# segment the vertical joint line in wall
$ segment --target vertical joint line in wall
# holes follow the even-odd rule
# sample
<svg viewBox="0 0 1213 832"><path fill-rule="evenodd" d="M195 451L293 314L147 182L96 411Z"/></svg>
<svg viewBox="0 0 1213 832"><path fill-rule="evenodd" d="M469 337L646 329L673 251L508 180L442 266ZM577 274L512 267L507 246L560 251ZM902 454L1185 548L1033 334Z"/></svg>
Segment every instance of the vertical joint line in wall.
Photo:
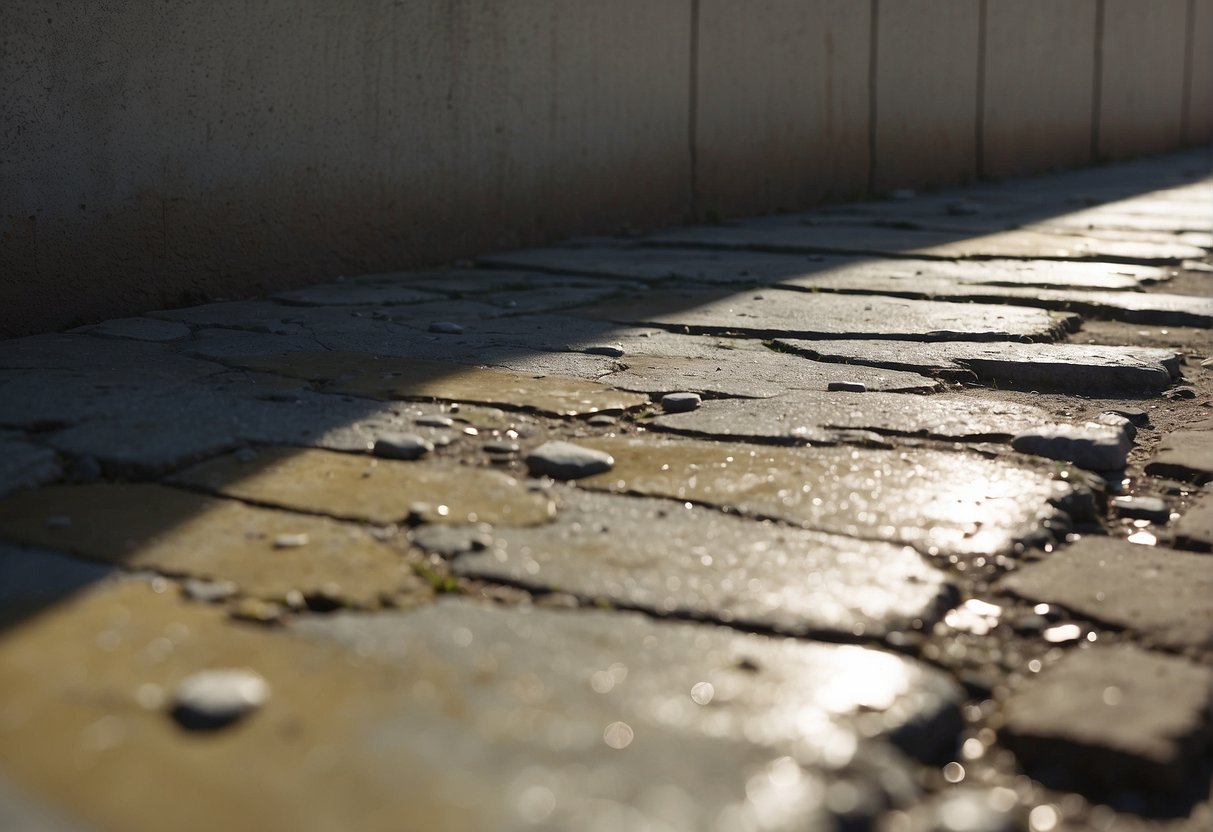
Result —
<svg viewBox="0 0 1213 832"><path fill-rule="evenodd" d="M980 179L985 178L984 157L984 120L986 73L987 30L987 14L988 0L980 0L978 8L977 58L976 77L976 107L974 128L975 132L974 141L976 178Z"/></svg>
<svg viewBox="0 0 1213 832"><path fill-rule="evenodd" d="M698 220L700 207L699 203L697 129L698 125L699 91L699 46L700 0L690 0L690 47L689 64L688 139L690 210L691 220Z"/></svg>
<svg viewBox="0 0 1213 832"><path fill-rule="evenodd" d="M1096 0L1096 9L1093 64L1092 115L1090 138L1090 162L1095 162L1099 160L1100 129L1101 113L1103 49L1104 21L1104 0Z"/></svg>
<svg viewBox="0 0 1213 832"><path fill-rule="evenodd" d="M1184 67L1182 87L1181 116L1179 142L1181 146L1187 143L1191 115L1190 110L1192 77L1194 54L1195 0L1188 0L1186 14L1184 53Z"/></svg>
<svg viewBox="0 0 1213 832"><path fill-rule="evenodd" d="M868 94L869 98L868 151L868 176L867 191L869 195L874 194L876 185L877 163L878 74L878 30L879 0L871 0L870 9L869 58Z"/></svg>

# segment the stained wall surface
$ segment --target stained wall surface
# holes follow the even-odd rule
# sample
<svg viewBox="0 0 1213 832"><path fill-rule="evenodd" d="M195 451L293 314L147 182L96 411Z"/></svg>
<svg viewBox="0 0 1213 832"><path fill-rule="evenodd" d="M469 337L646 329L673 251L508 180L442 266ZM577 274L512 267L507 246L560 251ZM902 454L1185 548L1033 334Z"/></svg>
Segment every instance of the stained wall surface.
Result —
<svg viewBox="0 0 1213 832"><path fill-rule="evenodd" d="M1208 141L1213 135L1209 0L1076 0L1063 4L1032 0L576 0L406 0L209 2L83 3L7 0L0 11L0 337L40 331L214 297L240 297L344 274L411 268L581 233L655 227L700 218L796 209L822 201L1070 165Z"/></svg>

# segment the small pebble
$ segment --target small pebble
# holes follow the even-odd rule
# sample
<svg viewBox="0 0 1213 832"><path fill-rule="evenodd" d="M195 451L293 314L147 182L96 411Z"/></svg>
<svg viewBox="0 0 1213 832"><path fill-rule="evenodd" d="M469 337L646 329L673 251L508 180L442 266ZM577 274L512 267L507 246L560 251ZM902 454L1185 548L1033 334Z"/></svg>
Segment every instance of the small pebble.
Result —
<svg viewBox="0 0 1213 832"><path fill-rule="evenodd" d="M423 457L434 449L434 444L423 437L410 433L395 433L381 436L375 440L372 451L375 456L384 458L400 460L414 460Z"/></svg>
<svg viewBox="0 0 1213 832"><path fill-rule="evenodd" d="M613 345L597 345L586 347L582 351L588 354L608 356L609 357L620 357L624 355L624 350L621 344L615 344Z"/></svg>
<svg viewBox="0 0 1213 832"><path fill-rule="evenodd" d="M172 716L181 726L190 730L213 730L233 724L264 705L270 696L269 684L259 675L247 669L219 669L203 671L189 676L178 685L173 696Z"/></svg>
<svg viewBox="0 0 1213 832"><path fill-rule="evenodd" d="M1126 408L1109 408L1105 413L1121 416L1127 419L1134 425L1138 427L1146 426L1150 423L1149 415L1145 410L1125 407Z"/></svg>
<svg viewBox="0 0 1213 832"><path fill-rule="evenodd" d="M309 536L305 533L285 533L275 536L273 543L274 548L281 549L299 548L307 545L309 541Z"/></svg>
<svg viewBox="0 0 1213 832"><path fill-rule="evenodd" d="M453 418L437 415L430 416L421 416L414 420L418 426L443 428L444 427L451 427L454 423Z"/></svg>
<svg viewBox="0 0 1213 832"><path fill-rule="evenodd" d="M1142 519L1161 524L1169 523L1170 517L1170 510L1166 502L1159 498L1146 496L1121 496L1113 499L1112 503L1119 517L1138 519Z"/></svg>
<svg viewBox="0 0 1213 832"><path fill-rule="evenodd" d="M282 622L283 610L279 604L255 598L245 598L235 603L229 612L231 619L266 625L274 625Z"/></svg>
<svg viewBox="0 0 1213 832"><path fill-rule="evenodd" d="M678 413L696 410L700 405L702 401L700 394L689 392L678 392L664 395L661 400L662 409L668 413Z"/></svg>
<svg viewBox="0 0 1213 832"><path fill-rule="evenodd" d="M182 593L189 599L205 603L217 603L229 599L238 593L238 586L231 581L195 579L187 579L182 585Z"/></svg>
<svg viewBox="0 0 1213 832"><path fill-rule="evenodd" d="M432 333L458 335L464 332L464 327L454 322L442 321L437 321L430 324L427 330Z"/></svg>
<svg viewBox="0 0 1213 832"><path fill-rule="evenodd" d="M508 441L491 441L484 444L483 448L485 452L494 455L506 456L515 454L519 452L520 446L516 443Z"/></svg>
<svg viewBox="0 0 1213 832"><path fill-rule="evenodd" d="M1178 399L1194 399L1196 396L1196 391L1190 387L1178 387L1163 393L1164 397L1171 400Z"/></svg>
<svg viewBox="0 0 1213 832"><path fill-rule="evenodd" d="M587 423L592 426L600 427L613 426L618 423L615 417L605 414L597 414L588 418Z"/></svg>
<svg viewBox="0 0 1213 832"><path fill-rule="evenodd" d="M607 471L614 465L614 459L609 454L563 441L551 441L539 446L526 456L525 461L531 476L548 476L555 479L570 480L589 476Z"/></svg>
<svg viewBox="0 0 1213 832"><path fill-rule="evenodd" d="M866 384L860 382L838 381L834 381L827 384L827 390L832 392L836 391L862 393L867 392Z"/></svg>

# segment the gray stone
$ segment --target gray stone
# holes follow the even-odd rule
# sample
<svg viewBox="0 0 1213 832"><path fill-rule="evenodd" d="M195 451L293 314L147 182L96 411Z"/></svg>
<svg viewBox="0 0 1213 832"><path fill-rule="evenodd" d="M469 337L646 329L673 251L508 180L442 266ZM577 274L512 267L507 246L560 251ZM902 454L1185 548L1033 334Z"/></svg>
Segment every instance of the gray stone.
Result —
<svg viewBox="0 0 1213 832"><path fill-rule="evenodd" d="M1145 468L1146 473L1155 476L1196 483L1202 485L1213 480L1213 420L1206 420L1195 425L1195 429L1176 431L1164 437L1156 448L1154 456Z"/></svg>
<svg viewBox="0 0 1213 832"><path fill-rule="evenodd" d="M767 337L868 337L936 341L960 340L973 341L1052 340L1077 323L1077 316L1056 317L1043 310L1012 306L951 303L874 296L870 297L840 294L772 291L762 295L719 290L712 290L652 293L643 303L608 301L574 311L583 316L627 324L650 324L702 332L728 332Z"/></svg>
<svg viewBox="0 0 1213 832"><path fill-rule="evenodd" d="M613 357L620 357L624 355L625 351L621 345L591 345L583 348L583 351L589 354L602 355Z"/></svg>
<svg viewBox="0 0 1213 832"><path fill-rule="evenodd" d="M457 323L446 321L437 321L431 323L427 328L429 332L441 334L458 335L464 333L464 327Z"/></svg>
<svg viewBox="0 0 1213 832"><path fill-rule="evenodd" d="M1181 795L1198 785L1213 727L1209 714L1213 706L1213 670L1184 659L1146 651L1128 644L1070 650L1058 662L1024 684L1004 703L1000 736L1031 776L1054 788L1081 789L1100 796L1123 799L1127 790Z"/></svg>
<svg viewBox="0 0 1213 832"><path fill-rule="evenodd" d="M696 393L683 392L679 393L670 393L663 396L661 400L662 409L668 413L679 413L692 411L698 408L702 401L702 397Z"/></svg>
<svg viewBox="0 0 1213 832"><path fill-rule="evenodd" d="M827 384L827 390L833 392L843 392L862 393L867 392L867 388L865 384L861 382L849 381L834 381Z"/></svg>
<svg viewBox="0 0 1213 832"><path fill-rule="evenodd" d="M568 480L582 478L610 470L614 463L613 457L606 453L564 441L550 441L539 446L526 455L525 462L532 476L549 476L557 479Z"/></svg>
<svg viewBox="0 0 1213 832"><path fill-rule="evenodd" d="M417 816L451 818L454 804L468 827L504 830L618 828L700 829L754 827L781 830L869 826L883 810L913 799L917 792L906 761L888 750L894 743L920 754L955 742L961 692L942 673L905 658L852 646L813 644L746 634L725 628L664 622L621 611L518 609L444 602L409 614L311 616L288 625L299 638L336 644L365 659L393 666L394 706L347 715L357 744L342 750L343 765L374 773L389 764L391 789L410 791Z"/></svg>
<svg viewBox="0 0 1213 832"><path fill-rule="evenodd" d="M1123 427L1113 427L1089 422L1085 426L1065 425L1047 425L1020 433L1012 439L1012 447L1017 451L1056 460L1070 462L1079 467L1097 471L1124 469L1128 454L1133 446L1132 435Z"/></svg>
<svg viewBox="0 0 1213 832"><path fill-rule="evenodd" d="M559 492L560 507L555 523L532 529L497 530L492 551L458 558L454 567L458 574L506 581L540 589L558 591L664 615L674 614L799 635L818 633L879 636L890 631L935 623L957 594L944 573L926 563L914 549L885 543L868 542L722 514L718 511L663 500L590 493L569 489Z"/></svg>
<svg viewBox="0 0 1213 832"><path fill-rule="evenodd" d="M517 454L520 449L518 443L506 440L485 442L482 449L487 453L497 456L511 456Z"/></svg>
<svg viewBox="0 0 1213 832"><path fill-rule="evenodd" d="M1058 605L1088 619L1132 631L1148 643L1169 648L1195 647L1209 650L1213 645L1213 606L1208 602L1213 595L1213 559L1205 555L1180 552L1096 536L1087 536L1054 552L1045 559L1012 573L1002 581L1001 587L1030 601Z"/></svg>
<svg viewBox="0 0 1213 832"><path fill-rule="evenodd" d="M966 342L926 343L906 341L865 340L823 341L776 338L776 346L816 360L926 373L955 381L976 381L1079 393L1091 391L1163 390L1179 376L1181 355L1169 350L1070 344L975 343Z"/></svg>
<svg viewBox="0 0 1213 832"><path fill-rule="evenodd" d="M493 543L491 527L486 524L426 524L415 529L412 534L413 542L424 551L447 558L471 552L482 551Z"/></svg>
<svg viewBox="0 0 1213 832"><path fill-rule="evenodd" d="M663 430L695 435L825 443L843 441L855 431L870 431L883 435L915 435L951 440L1004 441L1048 418L1046 412L1033 406L968 397L958 398L911 396L889 393L839 394L799 392L762 400L708 400L693 414L660 416L653 424Z"/></svg>
<svg viewBox="0 0 1213 832"><path fill-rule="evenodd" d="M269 699L270 691L268 683L259 675L247 669L213 669L198 672L182 680L173 692L172 717L183 727L190 730L212 730L232 725L263 706Z"/></svg>
<svg viewBox="0 0 1213 832"><path fill-rule="evenodd" d="M396 433L382 435L376 438L372 451L375 456L392 459L411 460L418 459L433 451L434 445L431 441L415 434L409 433Z"/></svg>
<svg viewBox="0 0 1213 832"><path fill-rule="evenodd" d="M1213 493L1205 493L1196 497L1181 516L1175 527L1175 544L1179 547L1204 552L1213 551Z"/></svg>
<svg viewBox="0 0 1213 832"><path fill-rule="evenodd" d="M1166 524L1170 518L1170 509L1165 501L1157 497L1124 495L1116 497L1112 500L1113 507L1119 517L1148 520L1159 524Z"/></svg>
<svg viewBox="0 0 1213 832"><path fill-rule="evenodd" d="M9 439L0 437L0 495L31 488L57 479L62 473L60 463L52 450L18 439Z"/></svg>
<svg viewBox="0 0 1213 832"><path fill-rule="evenodd" d="M239 588L234 582L223 580L216 580L189 578L182 582L182 593L187 598L204 603L219 603L234 597L239 593Z"/></svg>
<svg viewBox="0 0 1213 832"><path fill-rule="evenodd" d="M184 324L157 320L150 318L136 317L110 320L97 325L85 328L81 331L96 335L156 342L174 341L189 336L192 330Z"/></svg>
<svg viewBox="0 0 1213 832"><path fill-rule="evenodd" d="M414 420L417 425L428 427L450 427L454 424L454 420L448 416L440 414L429 414L420 416Z"/></svg>

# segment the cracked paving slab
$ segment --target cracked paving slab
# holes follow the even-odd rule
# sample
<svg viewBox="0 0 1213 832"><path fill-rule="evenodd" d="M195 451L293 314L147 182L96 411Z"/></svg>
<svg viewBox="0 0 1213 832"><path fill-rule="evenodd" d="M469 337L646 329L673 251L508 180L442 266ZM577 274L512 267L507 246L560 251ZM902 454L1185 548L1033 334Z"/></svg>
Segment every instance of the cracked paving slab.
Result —
<svg viewBox="0 0 1213 832"><path fill-rule="evenodd" d="M926 554L944 557L994 556L1012 551L1019 542L1045 540L1064 519L1055 505L1077 496L1077 486L1050 477L1042 468L968 454L917 449L895 451L841 447L790 448L644 436L586 438L579 443L611 454L616 462L611 471L578 481L578 487L690 501L787 522L824 532L911 545Z"/></svg>
<svg viewBox="0 0 1213 832"><path fill-rule="evenodd" d="M757 401L737 400L704 401L696 411L658 416L653 423L657 429L697 436L786 442L834 443L848 440L856 431L869 431L882 435L918 436L955 441L1008 441L1016 434L1053 421L1048 412L1034 406L969 398L947 399L886 393L798 392Z"/></svg>
<svg viewBox="0 0 1213 832"><path fill-rule="evenodd" d="M319 384L323 391L382 399L429 399L493 405L536 411L555 416L578 416L601 412L619 413L648 403L647 397L614 389L588 380L559 377L539 377L503 370L492 370L445 362L376 357L358 353L318 352L281 355L253 356L231 360L232 364L254 370L305 379Z"/></svg>
<svg viewBox="0 0 1213 832"><path fill-rule="evenodd" d="M1002 579L1001 588L1027 600L1058 605L1076 614L1135 634L1150 644L1173 649L1213 647L1213 566L1213 559L1206 555L1188 553L1089 535L1052 553L1045 559L1022 568Z"/></svg>
<svg viewBox="0 0 1213 832"><path fill-rule="evenodd" d="M879 338L934 341L953 340L998 341L1051 341L1080 323L1076 315L1051 314L1043 310L1016 306L964 304L874 296L780 291L776 289L739 293L718 290L654 292L643 303L608 301L574 311L575 315L636 325L656 325L702 331L747 333L752 336L815 338Z"/></svg>
<svg viewBox="0 0 1213 832"><path fill-rule="evenodd" d="M152 484L51 486L0 499L0 539L24 545L65 552L130 569L145 568L176 576L220 579L235 582L244 594L270 600L287 600L294 592L355 607L376 608L393 595L423 586L403 556L360 527L326 518L256 507Z"/></svg>
<svg viewBox="0 0 1213 832"><path fill-rule="evenodd" d="M224 456L201 464L171 478L172 482L255 503L293 510L388 525L402 522L414 514L424 522L455 523L485 522L510 526L527 526L549 522L555 511L550 497L501 472L435 461L399 461L363 455L288 448L267 448Z"/></svg>
<svg viewBox="0 0 1213 832"><path fill-rule="evenodd" d="M1180 518L1174 529L1176 545L1182 548L1205 552L1213 552L1213 491L1197 496Z"/></svg>
<svg viewBox="0 0 1213 832"><path fill-rule="evenodd" d="M103 586L30 622L19 638L0 639L0 683L6 693L0 730L0 767L10 779L97 826L144 832L162 829L166 817L185 832L241 827L256 818L306 832L352 827L373 832L408 826L465 832L484 829L695 828L799 829L871 824L887 808L906 806L920 795L913 769L898 748L926 755L956 742L962 693L943 673L906 658L854 646L812 644L746 634L719 627L659 622L625 612L500 609L447 601L409 614L337 615L299 619L283 633L231 623L216 606L191 604L135 581ZM216 738L183 735L158 702L188 675L211 666L250 668L266 680L272 696L256 714ZM130 801L130 783L139 783L140 800Z"/></svg>
<svg viewBox="0 0 1213 832"><path fill-rule="evenodd" d="M1028 682L1005 702L999 734L1032 776L1054 787L1075 788L1122 801L1127 790L1174 794L1207 787L1207 749L1213 736L1213 669L1177 657L1148 652L1131 644L1072 649L1059 661Z"/></svg>
<svg viewBox="0 0 1213 832"><path fill-rule="evenodd" d="M62 473L62 468L55 453L50 449L16 438L8 438L0 433L0 496L16 491L32 488L57 479Z"/></svg>
<svg viewBox="0 0 1213 832"><path fill-rule="evenodd" d="M962 231L951 232L844 224L813 225L791 218L777 217L710 226L691 227L659 232L642 239L647 244L733 249L750 249L783 252L812 252L891 256L916 256L948 259L989 258L1092 260L1149 265L1173 263L1205 256L1204 248L1180 243L1159 243L1113 240L1096 237L1029 231L1010 231L974 236Z"/></svg>
<svg viewBox="0 0 1213 832"><path fill-rule="evenodd" d="M1213 480L1213 417L1191 425L1190 429L1175 431L1165 436L1156 448L1154 456L1146 466L1145 472L1150 475L1171 478L1203 485Z"/></svg>
<svg viewBox="0 0 1213 832"><path fill-rule="evenodd" d="M940 570L926 564L920 554L907 547L862 541L721 514L713 510L669 501L560 489L560 512L555 523L531 529L495 529L488 551L459 555L454 564L455 573L608 601L662 615L687 616L791 634L826 634L879 636L893 630L932 626L955 598L955 589Z"/></svg>
<svg viewBox="0 0 1213 832"><path fill-rule="evenodd" d="M774 340L775 346L814 360L922 373L954 381L978 381L1080 393L1094 391L1127 390L1163 390L1179 378L1182 355L1171 350L1096 345L951 342L927 343L908 341L857 340L804 340L783 338Z"/></svg>
<svg viewBox="0 0 1213 832"><path fill-rule="evenodd" d="M864 384L869 390L896 393L934 393L944 388L939 382L914 373L815 362L771 351L721 350L716 356L708 358L687 358L626 355L619 360L627 368L604 376L599 381L621 389L653 394L682 391L753 398L770 398L790 390L825 391L833 382L856 382Z"/></svg>
<svg viewBox="0 0 1213 832"><path fill-rule="evenodd" d="M814 280L837 275L861 275L888 278L933 278L953 280L962 285L1024 285L1056 289L1137 290L1146 285L1169 279L1171 271L1153 266L1057 261L990 260L957 262L942 260L882 259L836 255L794 255L759 252L735 252L669 248L646 248L620 244L613 246L570 246L518 251L482 258L489 265L512 266L611 278L625 277L649 281L683 280L743 286L749 284L765 285L793 281L810 287Z"/></svg>

